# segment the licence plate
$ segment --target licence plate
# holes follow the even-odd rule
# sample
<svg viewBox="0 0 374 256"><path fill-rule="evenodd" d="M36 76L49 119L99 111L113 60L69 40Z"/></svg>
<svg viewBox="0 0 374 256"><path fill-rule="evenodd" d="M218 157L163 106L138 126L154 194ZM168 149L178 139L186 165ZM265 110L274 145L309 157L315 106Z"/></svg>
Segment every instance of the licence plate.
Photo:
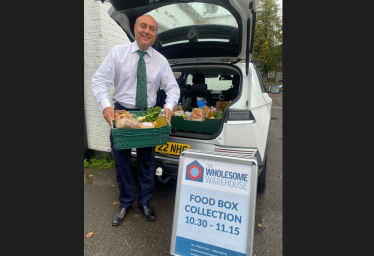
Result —
<svg viewBox="0 0 374 256"><path fill-rule="evenodd" d="M180 155L180 154L183 150L191 148L190 147L190 145L186 144L175 143L167 142L167 144L159 146L156 146L155 151L161 153L171 154L176 155Z"/></svg>

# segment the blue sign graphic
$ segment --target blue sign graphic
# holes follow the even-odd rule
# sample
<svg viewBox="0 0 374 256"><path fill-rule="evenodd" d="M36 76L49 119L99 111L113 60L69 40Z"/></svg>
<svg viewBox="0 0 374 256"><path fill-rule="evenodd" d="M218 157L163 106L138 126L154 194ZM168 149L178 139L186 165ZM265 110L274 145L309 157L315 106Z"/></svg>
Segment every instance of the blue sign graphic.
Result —
<svg viewBox="0 0 374 256"><path fill-rule="evenodd" d="M194 160L194 161L187 165L186 168L186 175L185 179L187 180L199 182L203 182L204 172L204 167L196 160Z"/></svg>

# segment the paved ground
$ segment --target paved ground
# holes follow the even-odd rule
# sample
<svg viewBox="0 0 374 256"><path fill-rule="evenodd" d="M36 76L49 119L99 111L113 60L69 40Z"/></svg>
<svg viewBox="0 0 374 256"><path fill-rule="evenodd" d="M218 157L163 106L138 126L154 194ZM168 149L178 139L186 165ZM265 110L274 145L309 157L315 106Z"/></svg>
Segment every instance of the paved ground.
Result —
<svg viewBox="0 0 374 256"><path fill-rule="evenodd" d="M111 227L111 221L119 206L112 203L118 200L118 190L116 182L114 169L104 170L84 168L84 255L89 256L104 255L157 256L169 255L176 185L176 180L172 180L163 186L157 182L155 188L155 195L150 203L155 210L158 219L152 223L145 220L136 206L129 212L124 223L117 227ZM282 176L282 142L283 138L282 131L282 93L277 95L269 95L273 98L272 117L270 128L267 175L267 187L264 193L257 195L254 242L254 255L259 256L282 256ZM90 232L94 232L93 236L85 237Z"/></svg>

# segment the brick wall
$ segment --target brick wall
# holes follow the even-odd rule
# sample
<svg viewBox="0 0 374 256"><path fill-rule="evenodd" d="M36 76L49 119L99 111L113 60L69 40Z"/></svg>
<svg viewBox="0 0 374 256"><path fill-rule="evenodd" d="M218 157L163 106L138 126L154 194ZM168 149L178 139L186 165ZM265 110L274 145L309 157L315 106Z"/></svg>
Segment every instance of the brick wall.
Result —
<svg viewBox="0 0 374 256"><path fill-rule="evenodd" d="M110 144L109 139L110 127L103 118L99 105L93 96L91 88L91 83L92 77L108 53L111 48L117 45L130 42L123 30L110 18L107 12L111 6L109 3L100 3L102 1L84 0L84 103L86 119L88 147L90 149L108 152L110 151ZM109 87L110 101L114 90L113 85Z"/></svg>

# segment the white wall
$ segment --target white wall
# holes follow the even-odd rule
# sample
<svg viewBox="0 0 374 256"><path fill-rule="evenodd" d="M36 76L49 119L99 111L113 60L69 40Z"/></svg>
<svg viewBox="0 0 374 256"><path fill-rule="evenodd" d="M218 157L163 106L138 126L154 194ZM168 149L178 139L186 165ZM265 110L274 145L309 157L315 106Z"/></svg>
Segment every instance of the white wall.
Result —
<svg viewBox="0 0 374 256"><path fill-rule="evenodd" d="M88 0L84 0L84 103L86 119L88 146L89 149L110 152L110 140L109 142L110 127L104 119L101 112L99 105L93 96L91 88L91 83L92 77L108 53L110 49L116 45L122 44L130 42L123 30L110 18L107 12L111 5L107 3L101 3L101 1ZM114 90L113 85L109 87L110 101Z"/></svg>

